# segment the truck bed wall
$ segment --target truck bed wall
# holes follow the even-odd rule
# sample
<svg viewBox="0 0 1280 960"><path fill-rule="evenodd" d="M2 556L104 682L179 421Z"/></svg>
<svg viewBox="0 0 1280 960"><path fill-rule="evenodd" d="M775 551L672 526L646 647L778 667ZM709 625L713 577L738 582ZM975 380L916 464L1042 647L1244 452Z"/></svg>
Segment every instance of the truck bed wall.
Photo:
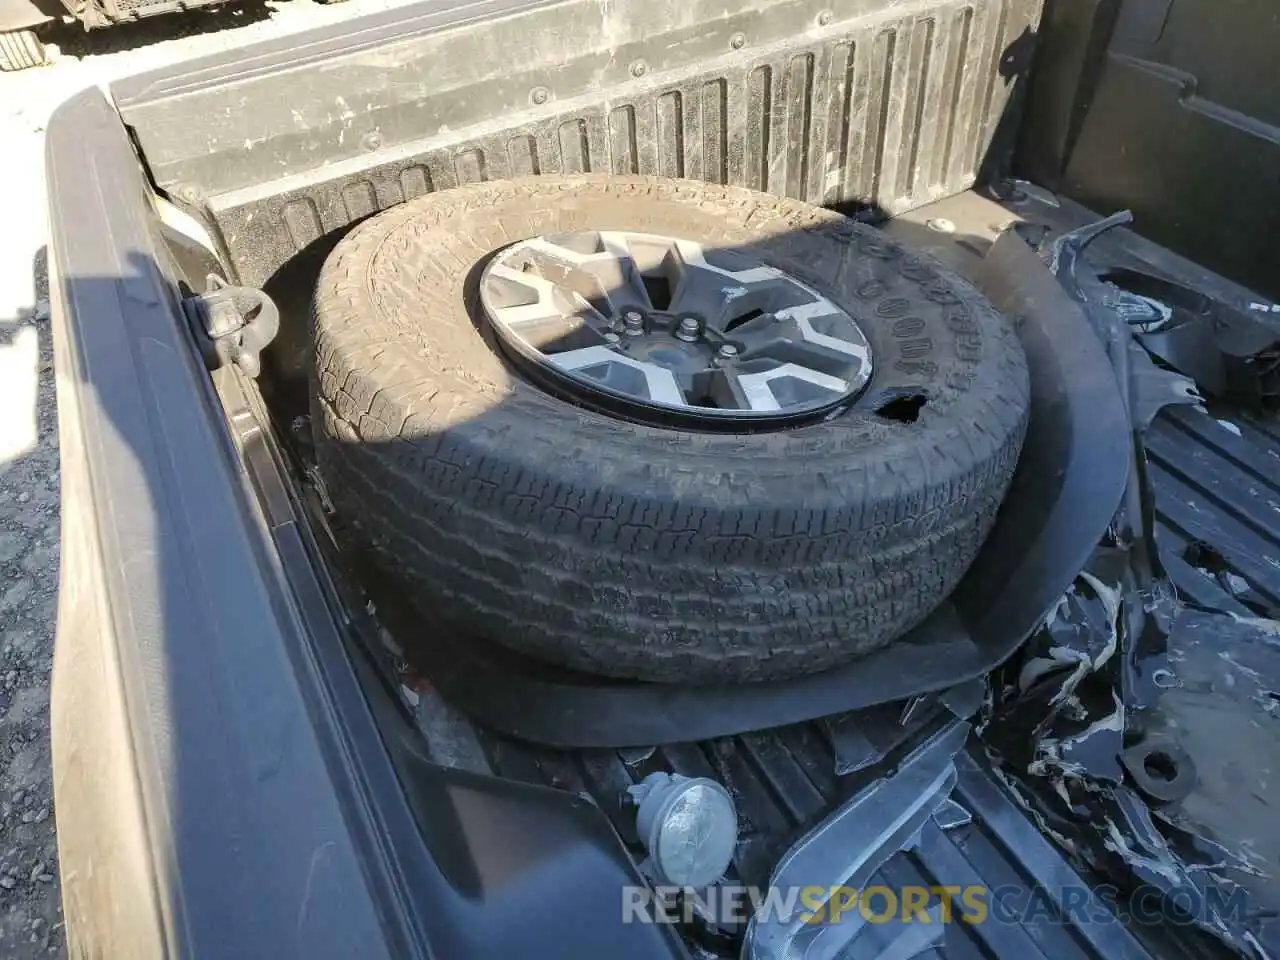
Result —
<svg viewBox="0 0 1280 960"><path fill-rule="evenodd" d="M250 49L245 57L216 59L120 84L113 90L157 186L213 223L242 282L260 285L297 252L370 214L426 192L479 180L578 171L653 174L735 184L846 209L897 213L967 189L1012 139L1014 94L1037 29L1042 0L770 0L572 0L560 3L499 2L407 8L359 21L354 46L348 26L302 43L286 40ZM289 59L280 64L279 50L291 44Z"/></svg>

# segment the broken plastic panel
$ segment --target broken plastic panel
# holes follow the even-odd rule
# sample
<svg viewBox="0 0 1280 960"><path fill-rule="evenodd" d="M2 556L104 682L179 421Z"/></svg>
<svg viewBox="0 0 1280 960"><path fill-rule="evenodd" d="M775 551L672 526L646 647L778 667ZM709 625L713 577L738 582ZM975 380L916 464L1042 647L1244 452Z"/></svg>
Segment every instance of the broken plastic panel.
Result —
<svg viewBox="0 0 1280 960"><path fill-rule="evenodd" d="M953 825L963 821L961 810L947 802L958 777L954 761L971 729L965 721L953 720L915 749L891 776L872 782L805 836L784 855L773 871L770 886L781 890L820 886L828 898L823 907L846 891L862 891L876 870L893 854L917 846L922 826L939 812ZM742 955L749 960L781 960L798 957L815 960L845 956L912 956L935 945L942 936L943 924L900 923L870 924L862 912L853 908L823 922L806 922L802 915L756 914L749 926ZM909 945L912 952L897 952Z"/></svg>
<svg viewBox="0 0 1280 960"><path fill-rule="evenodd" d="M1127 328L1145 358L1159 362L1158 374L1178 380L1174 395L1184 384L1193 383L1201 392L1237 404L1253 412L1275 411L1280 405L1280 319L1269 310L1242 309L1145 270L1091 263L1084 253L1088 245L1104 232L1133 222L1129 210L1059 236L1043 250L1051 269L1073 297L1086 306L1093 320L1115 321Z"/></svg>
<svg viewBox="0 0 1280 960"><path fill-rule="evenodd" d="M1280 685L1280 623L1196 606L1177 596L1154 541L1154 495L1149 482L1144 439L1154 417L1169 404L1196 402L1185 376L1152 362L1151 338L1190 325L1199 331L1198 351L1218 358L1246 341L1223 329L1215 309L1196 310L1193 296L1165 292L1169 316L1161 323L1139 319L1136 301L1116 294L1118 278L1136 295L1156 299L1154 278L1112 275L1108 280L1083 254L1090 240L1130 219L1124 213L1057 238L1045 253L1061 284L1083 308L1108 350L1134 425L1134 457L1127 497L1103 543L1017 659L1004 670L983 735L1042 829L1089 867L1132 892L1143 885L1162 892L1171 922L1195 925L1247 957L1275 952L1277 895L1262 866L1280 861L1267 787L1280 763L1279 701L1270 688ZM1211 392L1259 400L1266 349L1253 355L1247 384L1197 376L1197 386ZM1268 343L1256 330L1250 348ZM1189 362L1183 374L1203 369Z"/></svg>

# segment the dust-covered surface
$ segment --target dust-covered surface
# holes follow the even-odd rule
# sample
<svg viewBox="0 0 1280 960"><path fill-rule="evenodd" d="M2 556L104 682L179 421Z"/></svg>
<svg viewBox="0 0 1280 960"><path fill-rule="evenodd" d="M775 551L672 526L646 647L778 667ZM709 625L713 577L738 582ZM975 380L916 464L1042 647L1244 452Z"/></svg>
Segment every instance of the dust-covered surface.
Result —
<svg viewBox="0 0 1280 960"><path fill-rule="evenodd" d="M216 11L155 19L87 35L77 26L55 26L46 37L62 48L53 66L0 76L0 142L2 149L4 229L0 231L0 959L13 960L65 955L50 764L49 695L56 613L59 523L59 469L46 265L47 224L44 173L44 129L56 105L83 88L129 74L397 5L395 0L355 0L332 7L298 0L276 4L245 4Z"/></svg>

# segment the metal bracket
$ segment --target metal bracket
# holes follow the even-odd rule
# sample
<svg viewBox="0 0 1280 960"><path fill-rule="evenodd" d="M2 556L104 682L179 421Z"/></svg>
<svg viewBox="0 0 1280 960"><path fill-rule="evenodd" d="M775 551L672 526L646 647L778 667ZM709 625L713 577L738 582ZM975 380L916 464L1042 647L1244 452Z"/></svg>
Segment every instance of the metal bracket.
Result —
<svg viewBox="0 0 1280 960"><path fill-rule="evenodd" d="M206 365L211 371L234 363L249 377L256 377L260 371L259 352L273 340L279 328L279 312L272 300L262 291L254 288L229 286L221 277L211 274L207 277L207 289L204 294L185 298L183 307Z"/></svg>

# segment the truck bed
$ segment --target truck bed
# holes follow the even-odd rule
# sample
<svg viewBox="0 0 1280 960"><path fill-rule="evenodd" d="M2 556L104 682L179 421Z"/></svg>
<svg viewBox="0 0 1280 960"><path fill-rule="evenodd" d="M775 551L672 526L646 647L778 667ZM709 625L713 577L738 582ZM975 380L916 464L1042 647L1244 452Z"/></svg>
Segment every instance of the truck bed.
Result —
<svg viewBox="0 0 1280 960"><path fill-rule="evenodd" d="M650 929L618 935L613 891L639 879L624 790L652 769L715 776L733 792L741 813L737 879L760 884L784 849L874 773L865 744L889 753L943 707L934 702L651 751L547 751L472 727L431 692L429 680L387 664L406 638L363 634L359 586L326 561L324 520L298 439L305 431L306 302L322 256L355 221L424 191L514 174L582 170L696 176L765 189L872 218L895 214L885 227L966 272L1011 219L1067 230L1091 216L1068 202L998 204L968 189L1012 151L1019 95L1042 6L1033 0L854 4L837 18L819 2L632 4L485 2L432 4L373 18L351 33L323 32L121 83L116 108L92 90L63 106L48 129L53 281L65 510L63 590L54 713L60 836L65 862L108 866L67 873L67 921L109 952L137 957L205 950L382 956L680 955L681 944ZM1273 616L1280 601L1280 431L1272 424L1214 406L1162 412L1149 433L1160 548L1179 592L1241 616ZM973 821L924 829L919 847L886 863L884 881L1012 886L1019 895L1099 884L1048 839L973 744L961 758L957 797ZM949 957L1196 956L1212 947L1186 930L1085 922L1055 905L1018 923L950 926L937 953ZM179 303L212 269L270 289L285 314L275 363L258 388L226 367L210 376L195 353ZM1215 296L1244 305L1253 295L1123 230L1100 240ZM179 251L154 216L158 193L208 240ZM1207 775L1215 787L1256 761L1225 741ZM535 29L562 48L521 58ZM487 45L475 40L492 22L506 24Z"/></svg>

